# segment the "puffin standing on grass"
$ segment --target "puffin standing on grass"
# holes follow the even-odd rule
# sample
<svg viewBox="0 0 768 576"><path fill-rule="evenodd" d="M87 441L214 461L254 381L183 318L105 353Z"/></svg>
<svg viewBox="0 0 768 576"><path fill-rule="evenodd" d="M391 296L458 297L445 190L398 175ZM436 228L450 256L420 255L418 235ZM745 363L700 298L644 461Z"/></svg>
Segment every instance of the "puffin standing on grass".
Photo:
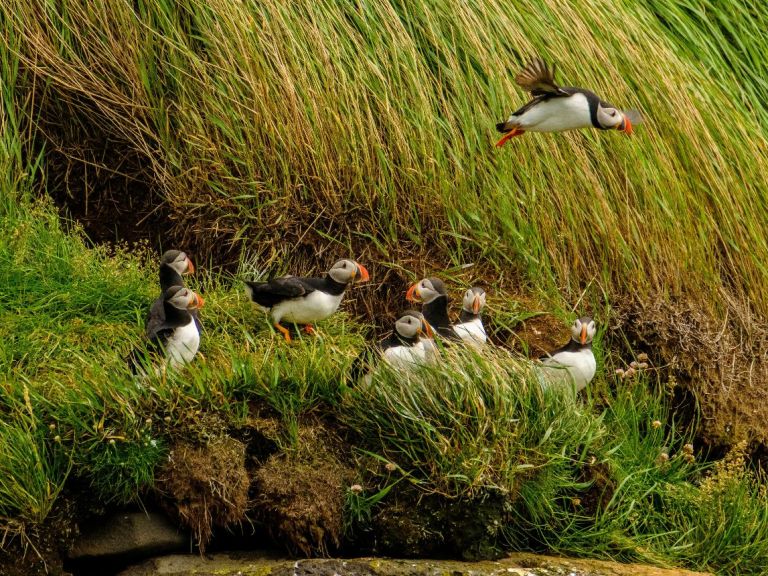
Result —
<svg viewBox="0 0 768 576"><path fill-rule="evenodd" d="M481 314L486 302L486 293L481 287L472 287L465 292L462 303L462 309L458 323L454 324L454 330L462 341L467 345L476 350L482 349L486 343L487 337L483 324Z"/></svg>
<svg viewBox="0 0 768 576"><path fill-rule="evenodd" d="M350 283L364 282L369 280L369 274L366 268L355 261L344 259L335 263L324 278L305 278L289 276L277 278L264 282L245 282L247 292L250 298L261 309L269 314L273 325L284 337L290 343L291 337L289 330L280 324L284 320L290 323L304 325L305 333L314 334L313 323L324 319L336 312Z"/></svg>
<svg viewBox="0 0 768 576"><path fill-rule="evenodd" d="M561 87L555 83L555 65L550 69L541 58L534 57L515 78L517 84L532 94L533 99L511 115L507 121L495 125L498 131L505 134L496 144L497 147L503 146L508 140L527 131L536 132L556 132L591 127L603 130L615 129L630 135L633 130L633 124L641 123L642 117L638 111L632 110L623 111L602 100L592 91L576 87Z"/></svg>
<svg viewBox="0 0 768 576"><path fill-rule="evenodd" d="M165 362L168 367L175 368L191 361L198 351L200 340L200 334L193 313L204 305L204 300L197 294L186 287L175 285L165 290L162 301L163 311L163 316L153 315L146 329L145 335L148 342L145 349L154 355L164 352ZM137 349L130 355L129 362L133 372L137 374L141 369L142 349Z"/></svg>
<svg viewBox="0 0 768 576"><path fill-rule="evenodd" d="M408 371L431 362L422 337L432 338L432 328L419 311L407 310L396 320L393 333L376 344L363 351L355 360L350 373L354 382L363 376L365 382L369 383L373 371L367 368L372 366L376 358L380 358L382 362L399 371Z"/></svg>
<svg viewBox="0 0 768 576"><path fill-rule="evenodd" d="M592 342L596 332L595 322L589 317L581 317L575 321L571 328L571 338L568 343L544 357L540 358L545 366L544 376L550 384L566 384L573 385L575 391L578 392L585 388L593 378L596 372L596 361L592 349Z"/></svg>
<svg viewBox="0 0 768 576"><path fill-rule="evenodd" d="M159 269L159 277L161 292L152 304L148 315L145 322L145 327L149 328L149 323L161 321L164 317L164 295L168 288L175 286L185 286L183 276L195 273L195 268L191 260L184 251L176 250L168 250L161 257ZM201 326L196 309L191 311L196 324L199 331Z"/></svg>
<svg viewBox="0 0 768 576"><path fill-rule="evenodd" d="M443 281L434 277L430 277L421 280L410 287L406 294L406 299L411 302L422 302L422 313L436 334L444 339L456 341L461 339L450 322L448 312L448 295Z"/></svg>

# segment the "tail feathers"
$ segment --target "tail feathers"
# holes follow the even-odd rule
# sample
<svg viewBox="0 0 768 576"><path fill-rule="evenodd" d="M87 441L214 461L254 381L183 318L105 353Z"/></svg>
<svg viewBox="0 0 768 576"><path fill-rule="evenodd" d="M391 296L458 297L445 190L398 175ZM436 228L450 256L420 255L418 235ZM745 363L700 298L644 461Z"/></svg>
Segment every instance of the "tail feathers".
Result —
<svg viewBox="0 0 768 576"><path fill-rule="evenodd" d="M349 385L353 385L372 372L373 362L373 354L371 350L365 350L356 357L351 366L348 376Z"/></svg>
<svg viewBox="0 0 768 576"><path fill-rule="evenodd" d="M253 300L254 290L259 288L258 287L264 283L258 282L244 281L246 294L248 295L249 299Z"/></svg>
<svg viewBox="0 0 768 576"><path fill-rule="evenodd" d="M152 365L152 361L149 354L145 348L141 347L135 347L124 359L133 375L140 375L148 373L148 372Z"/></svg>

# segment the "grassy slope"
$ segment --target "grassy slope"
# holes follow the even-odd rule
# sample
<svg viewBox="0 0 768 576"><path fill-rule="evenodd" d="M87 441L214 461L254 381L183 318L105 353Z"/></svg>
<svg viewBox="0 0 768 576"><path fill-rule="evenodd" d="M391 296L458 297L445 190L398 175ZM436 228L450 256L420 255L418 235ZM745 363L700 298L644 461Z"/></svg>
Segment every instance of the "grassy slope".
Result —
<svg viewBox="0 0 768 576"><path fill-rule="evenodd" d="M172 205L192 211L198 225L257 240L286 225L305 229L317 217L345 246L357 236L376 243L380 258L397 257L405 244L450 264L481 256L490 269L510 265L530 282L560 288L566 300L596 276L612 297L637 291L716 297L723 281L737 298L752 294L755 312L765 313L764 296L754 290L764 280L765 244L758 215L764 205L764 158L755 150L765 140L750 115L765 116L741 95L719 49L705 54L718 73L716 84L690 64L693 43L674 42L655 15L631 3L618 15L614 4L594 3L591 11L573 15L559 4L538 2L531 7L426 4L417 14L395 4L340 9L336 4L307 3L290 10L264 3L259 14L238 14L231 3L152 5L143 18L164 35L149 33L117 2L89 8L70 3L67 33L35 32L34 3L8 7L3 36L21 53L21 35L35 39L37 73L49 83L46 97L88 110L153 160L158 180ZM759 574L766 561L765 493L737 459L702 481L700 467L687 463L680 449L686 438L666 411L663 394L649 394L641 384L610 392L604 375L596 387L602 394L579 407L539 397L524 367L503 355L471 369L448 366L407 385L387 377L372 390L346 394L338 383L362 342L357 325L343 317L330 323L325 340L288 348L251 328L258 317L225 278L206 277L204 360L183 373L138 389L126 374L120 357L139 339L142 312L154 292L154 275L138 256L88 249L77 235L63 232L51 208L31 200L36 171L21 153L31 133L19 129L19 112L29 109L29 76L16 88L15 56L4 51L0 227L0 403L0 514L8 525L43 521L68 475L91 482L100 500L129 501L146 488L171 442L196 430L201 414L216 413L233 428L245 417L247 401L265 402L282 418L282 448L292 450L300 416L312 410L343 419L359 436L365 448L394 462L426 491L466 495L491 486L520 493L502 537L564 552L648 560ZM521 98L512 86L507 68L574 19L585 24L567 30L574 46L586 46L609 67L584 69L578 53L552 52L569 78L594 86L614 100L652 110L652 119L632 142L607 133L525 138L500 153L490 149L492 123ZM591 492L582 475L592 455L608 469L614 497L596 510L581 512L575 501ZM377 490L392 480L384 473L367 478L366 493L351 506L363 522ZM656 461L664 446L673 449L669 466ZM301 205L302 211L279 222L275 216ZM711 107L726 110L732 121L723 123ZM757 80L743 93L761 93ZM567 246L557 239L569 229Z"/></svg>
<svg viewBox="0 0 768 576"><path fill-rule="evenodd" d="M708 17L659 8L672 30L642 4L600 1L580 10L541 0L510 5L501 2L344 4L325 2L239 4L191 1L140 3L136 14L124 2L70 3L62 15L43 2L8 3L7 17L29 41L21 54L47 84L43 100L66 101L68 110L94 117L106 130L146 156L167 199L188 225L201 234L247 240L269 264L289 248L274 238L287 231L298 237L314 226L348 247L351 243L387 263L415 250L429 252L442 264L461 264L476 258L496 271L512 266L530 283L560 288L569 299L596 278L610 294L682 294L717 303L721 285L764 315L768 308L763 289L768 251L760 220L766 208L765 136L755 118L767 116L754 102L765 90L757 75L737 75L749 63L731 65L736 49L701 49L702 38L713 38ZM494 123L525 100L511 79L525 56L535 52L558 62L564 81L592 87L611 101L645 110L650 120L631 140L617 134L577 133L560 136L527 136L502 150L492 149ZM762 46L748 17L731 24L752 55Z"/></svg>

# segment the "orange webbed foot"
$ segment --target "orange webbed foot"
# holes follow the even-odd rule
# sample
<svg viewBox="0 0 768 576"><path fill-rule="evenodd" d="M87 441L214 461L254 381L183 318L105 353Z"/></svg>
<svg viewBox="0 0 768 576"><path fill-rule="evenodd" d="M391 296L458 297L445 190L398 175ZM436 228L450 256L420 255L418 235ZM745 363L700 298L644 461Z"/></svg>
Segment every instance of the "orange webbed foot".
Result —
<svg viewBox="0 0 768 576"><path fill-rule="evenodd" d="M291 343L292 341L291 335L289 330L278 323L275 323L274 326L284 337L286 341L286 342Z"/></svg>

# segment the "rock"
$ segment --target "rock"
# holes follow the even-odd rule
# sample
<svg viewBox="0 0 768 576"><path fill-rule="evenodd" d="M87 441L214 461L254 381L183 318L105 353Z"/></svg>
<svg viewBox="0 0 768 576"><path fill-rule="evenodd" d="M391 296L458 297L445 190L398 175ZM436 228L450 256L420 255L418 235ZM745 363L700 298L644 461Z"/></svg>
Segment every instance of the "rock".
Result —
<svg viewBox="0 0 768 576"><path fill-rule="evenodd" d="M706 576L705 573L602 561L561 558L528 554L515 554L503 560L476 562L418 560L399 560L366 558L343 560L335 559L288 560L271 558L255 553L221 554L206 558L195 556L170 556L159 558L121 572L118 576L206 576L213 574L220 576L455 576Z"/></svg>
<svg viewBox="0 0 768 576"><path fill-rule="evenodd" d="M122 557L136 560L157 554L183 551L189 547L189 537L182 533L163 516L155 513L125 513L114 515L100 520L97 526L86 530L75 542L69 553L69 559L78 561L114 557Z"/></svg>

